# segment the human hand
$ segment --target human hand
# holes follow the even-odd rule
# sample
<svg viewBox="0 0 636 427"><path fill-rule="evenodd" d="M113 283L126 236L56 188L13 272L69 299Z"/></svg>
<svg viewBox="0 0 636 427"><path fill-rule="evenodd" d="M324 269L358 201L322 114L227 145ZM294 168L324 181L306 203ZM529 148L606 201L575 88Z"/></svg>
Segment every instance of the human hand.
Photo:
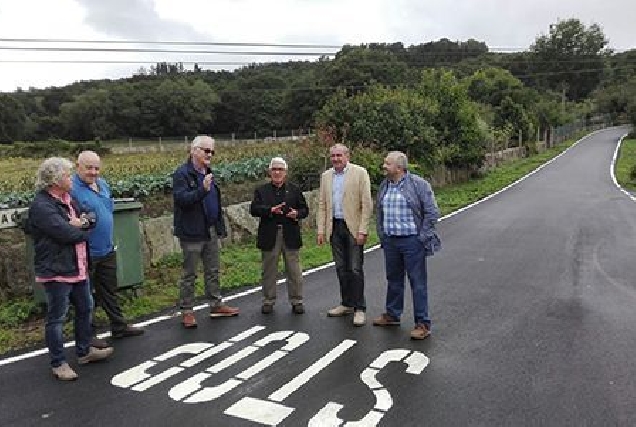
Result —
<svg viewBox="0 0 636 427"><path fill-rule="evenodd" d="M84 220L80 217L72 217L69 222L72 226L80 228L84 227L84 223L85 219Z"/></svg>
<svg viewBox="0 0 636 427"><path fill-rule="evenodd" d="M356 237L356 244L360 246L364 245L365 244L367 239L367 235L362 233L358 233Z"/></svg>
<svg viewBox="0 0 636 427"><path fill-rule="evenodd" d="M270 211L272 212L270 213L281 215L283 214L283 210L285 206L286 203L284 202L280 203L280 204L272 206Z"/></svg>
<svg viewBox="0 0 636 427"><path fill-rule="evenodd" d="M286 217L296 220L298 215L298 211L292 208L290 208L286 215Z"/></svg>
<svg viewBox="0 0 636 427"><path fill-rule="evenodd" d="M324 234L320 233L321 234L317 234L317 244L320 246L324 244L325 242L325 238Z"/></svg>

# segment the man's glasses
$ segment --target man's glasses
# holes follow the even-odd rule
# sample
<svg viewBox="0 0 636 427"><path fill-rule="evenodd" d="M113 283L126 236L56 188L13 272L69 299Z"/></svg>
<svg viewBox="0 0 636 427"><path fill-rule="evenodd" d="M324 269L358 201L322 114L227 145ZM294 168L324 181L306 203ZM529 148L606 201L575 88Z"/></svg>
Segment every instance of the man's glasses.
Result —
<svg viewBox="0 0 636 427"><path fill-rule="evenodd" d="M200 147L196 147L198 148L204 152L205 154L210 155L214 155L215 153L214 149Z"/></svg>
<svg viewBox="0 0 636 427"><path fill-rule="evenodd" d="M280 167L273 167L272 166L271 171L284 171L287 169Z"/></svg>

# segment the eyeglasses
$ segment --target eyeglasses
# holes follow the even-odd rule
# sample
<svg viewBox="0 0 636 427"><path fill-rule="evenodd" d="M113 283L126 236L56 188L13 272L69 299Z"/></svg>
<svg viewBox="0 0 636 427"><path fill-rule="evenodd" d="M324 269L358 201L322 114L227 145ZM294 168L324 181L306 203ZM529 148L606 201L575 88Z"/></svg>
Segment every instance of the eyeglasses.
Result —
<svg viewBox="0 0 636 427"><path fill-rule="evenodd" d="M273 167L272 166L271 171L284 171L287 169L280 167Z"/></svg>
<svg viewBox="0 0 636 427"><path fill-rule="evenodd" d="M204 153L210 155L208 154L214 155L215 153L214 149L200 147L196 147L198 148L204 152Z"/></svg>

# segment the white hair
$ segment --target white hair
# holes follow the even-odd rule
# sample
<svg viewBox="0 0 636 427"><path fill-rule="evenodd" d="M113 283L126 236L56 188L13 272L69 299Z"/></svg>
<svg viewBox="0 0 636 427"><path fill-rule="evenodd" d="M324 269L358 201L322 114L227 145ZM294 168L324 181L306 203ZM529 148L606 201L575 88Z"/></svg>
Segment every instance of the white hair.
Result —
<svg viewBox="0 0 636 427"><path fill-rule="evenodd" d="M200 147L203 143L207 141L211 141L214 145L215 141L214 138L211 137L207 135L197 135L193 140L191 144L192 148L196 147Z"/></svg>
<svg viewBox="0 0 636 427"><path fill-rule="evenodd" d="M65 174L70 172L73 168L73 163L67 159L59 157L50 157L43 161L38 168L36 176L36 188L40 190L49 188L56 184L60 183Z"/></svg>
<svg viewBox="0 0 636 427"><path fill-rule="evenodd" d="M282 165L282 167L286 170L288 169L287 164L285 160L281 157L276 157L272 158L269 165L269 169L273 169L271 168L276 164Z"/></svg>

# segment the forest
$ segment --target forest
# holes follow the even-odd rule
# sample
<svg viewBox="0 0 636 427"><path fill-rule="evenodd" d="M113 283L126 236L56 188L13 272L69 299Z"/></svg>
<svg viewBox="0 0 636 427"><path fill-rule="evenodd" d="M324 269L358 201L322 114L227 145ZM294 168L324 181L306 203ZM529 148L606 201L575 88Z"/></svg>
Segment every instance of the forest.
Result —
<svg viewBox="0 0 636 427"><path fill-rule="evenodd" d="M64 140L87 141L153 137L191 136L202 133L222 137L268 136L277 131L317 131L334 139L404 150L431 163L443 163L450 166L467 166L480 162L488 141L510 139L535 140L550 128L601 114L610 115L613 121L636 122L636 50L613 52L601 27L595 24L587 26L577 19L559 20L523 52L500 52L477 40L455 41L444 39L408 46L399 43L374 43L354 46L346 45L332 58L323 57L316 61L252 64L230 71L207 71L196 65L189 71L180 63L158 63L126 79L82 81L62 87L20 89L10 93L0 93L0 142Z"/></svg>

